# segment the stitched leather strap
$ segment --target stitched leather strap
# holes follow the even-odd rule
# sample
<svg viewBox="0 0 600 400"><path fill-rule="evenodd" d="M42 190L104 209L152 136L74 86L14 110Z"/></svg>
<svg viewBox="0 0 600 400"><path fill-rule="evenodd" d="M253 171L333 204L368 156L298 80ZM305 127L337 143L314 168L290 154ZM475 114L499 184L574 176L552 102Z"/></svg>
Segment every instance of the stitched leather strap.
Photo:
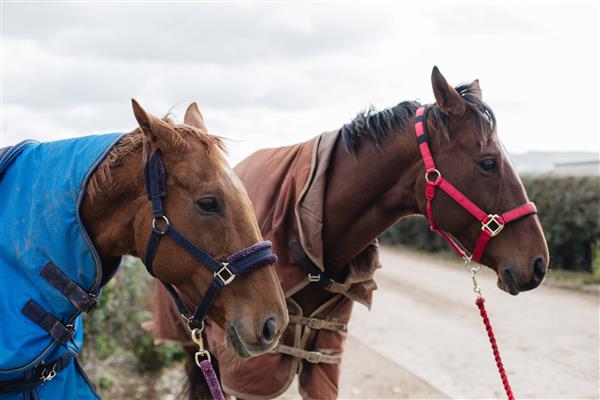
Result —
<svg viewBox="0 0 600 400"><path fill-rule="evenodd" d="M343 323L331 321L326 320L322 319L306 317L295 315L289 315L289 322L300 325L307 326L312 329L316 330L325 329L325 330L340 331L344 332L347 331L347 325Z"/></svg>
<svg viewBox="0 0 600 400"><path fill-rule="evenodd" d="M55 340L65 346L70 341L74 334L74 330L70 327L66 326L60 321L48 313L33 300L29 300L21 310L22 314L26 316L30 320L39 326L44 330Z"/></svg>
<svg viewBox="0 0 600 400"><path fill-rule="evenodd" d="M327 354L317 351L309 351L299 348L283 345L280 344L272 351L302 359L308 362L315 364L321 363L330 364L337 364L341 363L341 357Z"/></svg>
<svg viewBox="0 0 600 400"><path fill-rule="evenodd" d="M93 308L96 304L96 298L85 291L73 281L61 270L51 263L47 263L40 271L40 275L67 298L77 309L83 312L87 312Z"/></svg>

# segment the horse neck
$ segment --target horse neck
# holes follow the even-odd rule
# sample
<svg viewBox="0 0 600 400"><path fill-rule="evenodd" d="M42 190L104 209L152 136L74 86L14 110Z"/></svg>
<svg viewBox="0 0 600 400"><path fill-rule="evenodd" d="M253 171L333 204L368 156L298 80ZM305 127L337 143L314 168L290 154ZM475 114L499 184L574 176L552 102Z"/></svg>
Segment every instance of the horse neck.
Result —
<svg viewBox="0 0 600 400"><path fill-rule="evenodd" d="M349 153L340 139L336 145L330 171L327 180L327 188L325 196L324 231L325 264L330 272L335 275L342 274L341 269L359 254L374 240L390 226L403 216L419 213L415 193L415 183L417 176L422 170L420 154L415 139L411 122L405 130L392 132L379 149L363 141L359 145L354 155Z"/></svg>
<svg viewBox="0 0 600 400"><path fill-rule="evenodd" d="M121 256L126 255L139 256L136 250L134 228L135 217L138 213L139 208L144 206L145 197L142 167L142 150L139 149L133 153L125 156L116 162L111 163L108 174L110 179L103 179L105 183L92 192L89 183L81 208L81 217L88 233L101 259L104 279L112 275L118 264ZM100 173L102 164L93 175ZM109 161L104 159L103 163Z"/></svg>

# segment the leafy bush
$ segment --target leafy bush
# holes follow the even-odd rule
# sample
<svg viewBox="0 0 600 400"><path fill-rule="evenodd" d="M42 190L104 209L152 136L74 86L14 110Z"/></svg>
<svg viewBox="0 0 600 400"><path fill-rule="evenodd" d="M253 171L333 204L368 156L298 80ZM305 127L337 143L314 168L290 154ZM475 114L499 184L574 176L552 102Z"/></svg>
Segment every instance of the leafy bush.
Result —
<svg viewBox="0 0 600 400"><path fill-rule="evenodd" d="M178 345L154 345L151 334L141 327L142 322L151 320L150 301L153 290L153 279L139 260L127 257L116 276L104 287L98 305L85 317L84 328L85 345L82 350L82 361L95 367L85 369L89 371L99 370L97 376L90 376L103 388L112 384L102 367L115 363L131 365L139 372L148 373L157 372L179 360L183 360L185 355Z"/></svg>
<svg viewBox="0 0 600 400"><path fill-rule="evenodd" d="M531 200L535 202L539 210L538 214L542 224L550 250L552 268L590 272L600 269L599 265L600 213L600 177L552 177L544 176L542 177L525 177L523 181ZM403 245L421 250L437 252L451 250L448 244L430 230L427 220L422 217L409 217L396 224L383 234L381 238L382 244Z"/></svg>

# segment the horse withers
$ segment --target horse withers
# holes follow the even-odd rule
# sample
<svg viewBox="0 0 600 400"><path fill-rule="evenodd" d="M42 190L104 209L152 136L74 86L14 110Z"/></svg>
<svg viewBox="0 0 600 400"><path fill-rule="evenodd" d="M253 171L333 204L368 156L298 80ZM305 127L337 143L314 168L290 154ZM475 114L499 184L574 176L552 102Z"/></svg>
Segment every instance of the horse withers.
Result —
<svg viewBox="0 0 600 400"><path fill-rule="evenodd" d="M549 259L548 250L541 226L517 173L499 139L493 112L482 100L482 92L478 81L455 87L449 85L438 69L434 67L431 78L435 103L421 110L422 104L407 100L389 109L362 113L339 129L325 133L297 145L257 151L234 168L244 183L254 205L263 236L271 241L280 258L276 268L287 298L290 324L275 351L239 364L217 348L225 333L219 326L209 326L208 339L220 362L224 390L241 398L273 398L284 392L297 374L302 396L309 398L333 398L337 397L341 359L349 321L354 301L370 307L375 284L373 277L379 265L376 238L403 216L423 214L468 257L473 251L480 262L497 272L499 288L514 295L537 287L543 279ZM159 321L167 321L164 331L154 333L173 339L185 340L186 333L167 323L177 310L172 307L168 312L154 314ZM418 133L425 125L427 136ZM164 293L155 297L156 301L168 295Z"/></svg>
<svg viewBox="0 0 600 400"><path fill-rule="evenodd" d="M208 134L202 117L195 103L188 108L183 124L153 117L133 100L133 110L140 127L130 133L102 135L45 143L26 142L4 151L0 157L0 185L2 224L0 247L0 313L2 320L0 331L0 398L97 398L75 356L82 344L82 313L93 308L102 288L116 272L122 255L142 257L148 269L174 298L184 327L201 332L206 314L228 333L223 346L241 357L250 357L272 349L288 320L283 293L272 265L276 259L269 242L263 242L249 198L242 184L225 160L223 143L218 137Z"/></svg>

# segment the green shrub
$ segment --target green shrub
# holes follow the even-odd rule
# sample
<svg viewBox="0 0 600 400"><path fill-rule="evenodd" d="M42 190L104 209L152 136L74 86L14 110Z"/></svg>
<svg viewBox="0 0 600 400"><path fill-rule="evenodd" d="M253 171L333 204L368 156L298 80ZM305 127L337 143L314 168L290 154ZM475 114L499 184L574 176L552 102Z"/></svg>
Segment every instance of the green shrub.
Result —
<svg viewBox="0 0 600 400"><path fill-rule="evenodd" d="M592 251L597 245L600 238L600 177L540 177L538 178L525 178L524 182L530 197L536 204L539 210L539 216L549 245L551 257L551 267L571 270L592 271Z"/></svg>
<svg viewBox="0 0 600 400"><path fill-rule="evenodd" d="M98 304L85 318L84 327L85 344L82 350L82 359L84 363L108 365L113 359L133 365L140 372L156 372L163 368L171 365L175 362L183 359L185 355L180 347L175 345L154 345L151 334L141 327L142 322L151 320L150 302L153 291L153 279L139 260L131 258L127 258L116 275L104 288ZM92 376L101 385L108 385L107 375ZM101 362L111 357L108 363Z"/></svg>
<svg viewBox="0 0 600 400"><path fill-rule="evenodd" d="M552 177L544 176L542 177L525 177L523 180L530 199L536 203L539 211L538 215L542 224L550 250L551 259L550 264L552 268L592 272L593 268L600 269L598 265L600 263L598 245L600 237L600 177ZM422 217L409 217L396 224L383 234L381 238L382 243L407 246L421 250L437 252L451 250L448 244L430 230L427 220Z"/></svg>

